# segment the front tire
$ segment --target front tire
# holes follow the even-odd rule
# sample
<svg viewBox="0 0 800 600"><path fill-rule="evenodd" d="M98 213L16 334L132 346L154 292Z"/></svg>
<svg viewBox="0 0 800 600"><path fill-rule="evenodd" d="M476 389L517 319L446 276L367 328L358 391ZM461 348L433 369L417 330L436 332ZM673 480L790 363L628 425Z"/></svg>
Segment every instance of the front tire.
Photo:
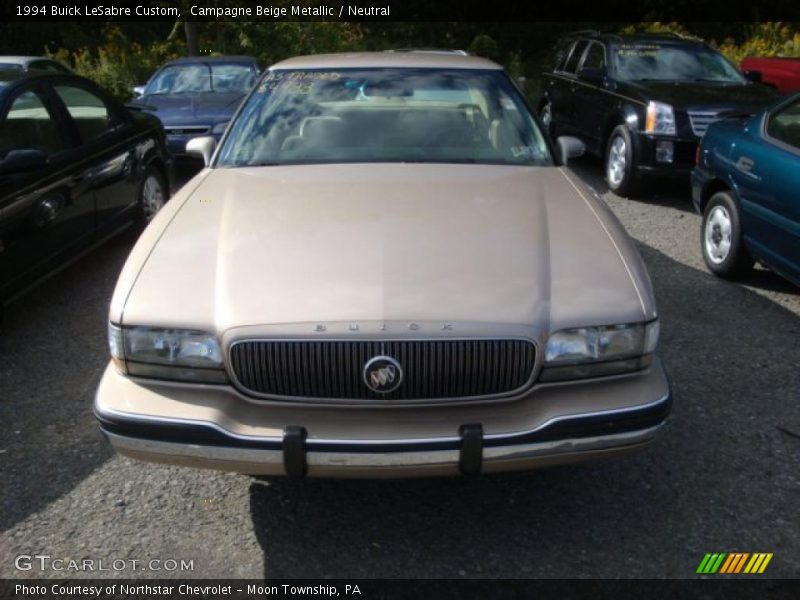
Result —
<svg viewBox="0 0 800 600"><path fill-rule="evenodd" d="M609 189L616 194L622 196L632 196L636 189L636 165L632 139L626 126L620 124L612 132L608 140L605 156L605 177Z"/></svg>
<svg viewBox="0 0 800 600"><path fill-rule="evenodd" d="M713 195L706 205L704 212L701 233L701 244L704 261L711 272L721 277L730 278L744 274L752 268L754 261L743 243L739 210L731 194L725 190Z"/></svg>

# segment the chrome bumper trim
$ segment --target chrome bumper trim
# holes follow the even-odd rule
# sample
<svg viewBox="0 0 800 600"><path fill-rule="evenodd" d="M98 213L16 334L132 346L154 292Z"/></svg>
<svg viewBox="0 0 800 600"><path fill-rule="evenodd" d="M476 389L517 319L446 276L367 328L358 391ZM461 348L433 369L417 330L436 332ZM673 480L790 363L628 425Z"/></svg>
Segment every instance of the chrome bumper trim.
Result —
<svg viewBox="0 0 800 600"><path fill-rule="evenodd" d="M122 419L134 422L157 424L166 424L182 426L201 426L210 428L228 437L238 440L259 443L281 443L283 438L276 436L250 436L233 432L213 422L179 418L135 414L103 407L96 395L94 407L97 416ZM671 392L656 400L638 405L618 409L568 414L550 418L536 427L508 433L484 434L484 441L496 441L500 442L536 433L556 424L585 418L622 416L638 411L645 411L659 406L671 400ZM326 445L365 446L384 444L424 444L434 442L459 442L460 438L456 435L431 438L371 439L343 439L311 438L307 440L313 445L322 444Z"/></svg>
<svg viewBox="0 0 800 600"><path fill-rule="evenodd" d="M523 460L555 457L560 455L618 449L650 442L665 424L661 424L646 429L602 436L569 439L527 444L489 447L483 449L483 464L511 460ZM256 465L273 465L283 470L283 453L278 450L236 448L167 442L128 437L106 432L110 442L118 451L155 456L191 458L199 461L241 463ZM442 467L457 466L459 461L459 450L441 450L437 451L421 451L360 453L308 451L306 457L309 467L346 468Z"/></svg>

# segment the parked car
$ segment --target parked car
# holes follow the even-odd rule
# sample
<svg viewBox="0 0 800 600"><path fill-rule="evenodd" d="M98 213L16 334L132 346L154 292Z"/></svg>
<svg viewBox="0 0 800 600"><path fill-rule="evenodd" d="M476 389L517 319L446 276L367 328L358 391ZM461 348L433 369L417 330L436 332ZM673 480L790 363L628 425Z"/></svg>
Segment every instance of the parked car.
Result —
<svg viewBox="0 0 800 600"><path fill-rule="evenodd" d="M69 73L73 72L69 68L57 61L47 57L35 56L0 56L0 70L16 70L25 72L34 71L43 71L61 73Z"/></svg>
<svg viewBox="0 0 800 600"><path fill-rule="evenodd" d="M166 129L168 148L173 155L186 156L186 143L195 137L211 135L218 142L237 108L256 80L260 72L256 59L248 56L221 56L217 57L191 57L171 61L159 68L146 85L135 90L137 97L128 107L146 111L158 117Z"/></svg>
<svg viewBox="0 0 800 600"><path fill-rule="evenodd" d="M67 262L135 221L142 225L150 219L169 197L168 179L170 160L166 152L164 134L159 122L147 114L132 114L91 81L74 75L25 73L20 71L0 71L0 305L24 291Z"/></svg>
<svg viewBox="0 0 800 600"><path fill-rule="evenodd" d="M655 351L659 327L651 284L637 249L606 204L559 164L583 151L580 141L564 137L553 147L503 68L487 60L452 52L411 52L318 55L289 59L270 68L241 107L213 160L214 138L193 139L189 149L202 153L207 165L148 226L125 264L112 299L108 334L112 359L96 392L95 413L113 446L121 453L141 459L258 474L365 477L438 475L520 469L613 455L642 448L661 429L671 404L669 384Z"/></svg>
<svg viewBox="0 0 800 600"><path fill-rule="evenodd" d="M800 58L768 57L746 57L740 63L741 69L745 75L754 80L773 87L782 94L787 95L796 91L800 91Z"/></svg>
<svg viewBox="0 0 800 600"><path fill-rule="evenodd" d="M700 146L697 165L692 174L693 201L698 212L703 215L701 246L707 267L718 276L730 277L743 274L758 260L800 286L800 94L796 94L749 118L722 121L710 127Z"/></svg>
<svg viewBox="0 0 800 600"><path fill-rule="evenodd" d="M557 47L553 69L543 74L543 96L538 107L542 120L554 136L567 135L580 137L591 153L604 158L606 183L611 190L622 195L632 195L644 175L672 175L687 176L692 168L696 146L709 124L730 112L755 111L765 106L777 95L775 91L747 80L719 53L700 41L674 36L601 34L596 32L579 32L561 41Z"/></svg>

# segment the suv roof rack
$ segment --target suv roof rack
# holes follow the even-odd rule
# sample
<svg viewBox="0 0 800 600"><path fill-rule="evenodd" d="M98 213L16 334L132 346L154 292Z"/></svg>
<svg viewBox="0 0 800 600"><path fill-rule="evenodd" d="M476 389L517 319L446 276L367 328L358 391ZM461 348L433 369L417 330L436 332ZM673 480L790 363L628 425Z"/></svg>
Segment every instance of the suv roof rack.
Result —
<svg viewBox="0 0 800 600"><path fill-rule="evenodd" d="M580 30L568 33L566 37L583 36L593 36L598 37L605 36L612 37L618 39L622 39L618 34L611 32L602 32L598 30L592 29L588 29L584 30Z"/></svg>
<svg viewBox="0 0 800 600"><path fill-rule="evenodd" d="M665 32L638 32L632 35L641 37L660 38L690 41L696 41L703 42L702 38L691 35L686 35L676 32L669 31Z"/></svg>
<svg viewBox="0 0 800 600"><path fill-rule="evenodd" d="M388 53L401 52L435 53L442 54L454 54L462 56L470 56L470 53L464 50L456 49L426 48L427 47L413 47L409 48L404 48L390 49L383 51Z"/></svg>

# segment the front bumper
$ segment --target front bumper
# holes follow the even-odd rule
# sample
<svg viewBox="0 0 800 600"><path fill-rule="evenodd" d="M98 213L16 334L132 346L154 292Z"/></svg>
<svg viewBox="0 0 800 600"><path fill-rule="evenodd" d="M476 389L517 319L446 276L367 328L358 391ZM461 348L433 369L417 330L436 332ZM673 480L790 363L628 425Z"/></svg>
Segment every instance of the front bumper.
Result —
<svg viewBox="0 0 800 600"><path fill-rule="evenodd" d="M688 175L693 167L698 140L694 139L681 139L670 137L660 137L643 134L638 134L638 140L637 169L639 173L644 174L662 175L683 177ZM661 162L657 160L656 148L659 141L672 143L674 149L673 162Z"/></svg>
<svg viewBox="0 0 800 600"><path fill-rule="evenodd" d="M440 476L464 473L509 471L556 465L631 452L649 443L663 426L672 406L669 383L658 359L647 369L634 374L568 383L537 385L516 400L442 407L368 408L317 406L252 401L227 386L205 386L136 381L120 375L109 365L98 390L94 411L106 436L119 453L141 460L233 471L256 475L302 475L326 477L373 477Z"/></svg>
<svg viewBox="0 0 800 600"><path fill-rule="evenodd" d="M695 167L691 172L690 181L693 205L697 213L702 215L704 208L704 193L709 182L714 178L712 174L705 170L699 167Z"/></svg>

